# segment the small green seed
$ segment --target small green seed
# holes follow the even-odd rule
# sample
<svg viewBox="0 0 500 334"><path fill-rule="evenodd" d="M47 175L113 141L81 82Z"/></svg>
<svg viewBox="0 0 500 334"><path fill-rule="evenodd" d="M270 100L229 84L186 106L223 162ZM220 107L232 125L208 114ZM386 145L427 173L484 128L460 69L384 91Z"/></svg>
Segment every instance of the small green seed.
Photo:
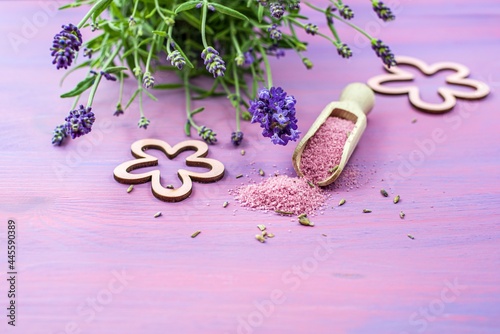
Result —
<svg viewBox="0 0 500 334"><path fill-rule="evenodd" d="M260 234L256 234L255 236L256 240L257 240L262 243L265 243L265 238Z"/></svg>
<svg viewBox="0 0 500 334"><path fill-rule="evenodd" d="M363 209L363 213L371 213L372 211L368 209Z"/></svg>
<svg viewBox="0 0 500 334"><path fill-rule="evenodd" d="M161 212L157 212L154 216L154 218L157 218L161 216L163 214Z"/></svg>
<svg viewBox="0 0 500 334"><path fill-rule="evenodd" d="M228 206L229 202L227 201L226 200L223 204L223 208L226 208Z"/></svg>
<svg viewBox="0 0 500 334"><path fill-rule="evenodd" d="M256 226L258 227L260 231L262 231L266 230L266 226L262 224L260 224Z"/></svg>
<svg viewBox="0 0 500 334"><path fill-rule="evenodd" d="M174 189L174 186L171 184L169 184L165 186L167 187L165 188L170 189Z"/></svg>
<svg viewBox="0 0 500 334"><path fill-rule="evenodd" d="M264 176L265 174L265 172L261 169L259 169L259 174L260 176Z"/></svg>
<svg viewBox="0 0 500 334"><path fill-rule="evenodd" d="M191 236L191 238L194 238L198 236L201 232L202 231L198 230L194 232Z"/></svg>
<svg viewBox="0 0 500 334"><path fill-rule="evenodd" d="M404 219L405 215L406 214L402 211L401 210L399 215L401 219Z"/></svg>
<svg viewBox="0 0 500 334"><path fill-rule="evenodd" d="M398 194L394 199L393 201L395 205L396 204L400 201L400 197Z"/></svg>
<svg viewBox="0 0 500 334"><path fill-rule="evenodd" d="M134 186L135 185L130 185L127 190L127 193L129 193L133 190Z"/></svg>
<svg viewBox="0 0 500 334"><path fill-rule="evenodd" d="M388 194L386 190L385 189L381 189L380 192L384 197L388 197Z"/></svg>
<svg viewBox="0 0 500 334"><path fill-rule="evenodd" d="M306 214L302 214L297 218L299 219L299 223L304 226L309 226L313 227L314 225L314 223L310 221Z"/></svg>
<svg viewBox="0 0 500 334"><path fill-rule="evenodd" d="M332 174L336 172L338 170L339 166L340 165L335 165L333 168L329 169L329 173Z"/></svg>
<svg viewBox="0 0 500 334"><path fill-rule="evenodd" d="M244 156L246 152L244 151L246 150L241 150L240 153L243 157Z"/></svg>
<svg viewBox="0 0 500 334"><path fill-rule="evenodd" d="M410 234L406 235L411 239L413 240L416 238Z"/></svg>
<svg viewBox="0 0 500 334"><path fill-rule="evenodd" d="M346 200L345 199L341 199L338 205L339 206L341 206L345 204L346 202Z"/></svg>

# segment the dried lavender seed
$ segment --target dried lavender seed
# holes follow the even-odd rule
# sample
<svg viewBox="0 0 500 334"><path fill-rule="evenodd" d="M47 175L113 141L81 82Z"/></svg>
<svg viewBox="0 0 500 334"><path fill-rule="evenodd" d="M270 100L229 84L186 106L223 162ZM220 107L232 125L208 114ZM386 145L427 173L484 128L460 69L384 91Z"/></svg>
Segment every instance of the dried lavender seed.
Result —
<svg viewBox="0 0 500 334"><path fill-rule="evenodd" d="M272 233L268 233L267 236L269 238L273 238L276 236Z"/></svg>
<svg viewBox="0 0 500 334"><path fill-rule="evenodd" d="M327 234L324 234L323 232L322 236L327 237Z"/></svg>
<svg viewBox="0 0 500 334"><path fill-rule="evenodd" d="M163 214L161 212L157 212L154 216L154 218L157 218L161 216Z"/></svg>
<svg viewBox="0 0 500 334"><path fill-rule="evenodd" d="M301 225L308 226L314 226L314 223L312 222L308 219L306 214L302 214L298 216L299 222Z"/></svg>
<svg viewBox="0 0 500 334"><path fill-rule="evenodd" d="M293 212L284 211L280 210L275 210L276 213L284 215L293 215Z"/></svg>
<svg viewBox="0 0 500 334"><path fill-rule="evenodd" d="M311 181L307 181L308 185L312 188L315 188L315 186Z"/></svg>
<svg viewBox="0 0 500 334"><path fill-rule="evenodd" d="M165 186L167 187L165 188L170 189L174 189L174 186L171 184L169 184Z"/></svg>
<svg viewBox="0 0 500 334"><path fill-rule="evenodd" d="M191 238L194 238L198 236L201 232L202 231L198 230L194 232L191 236Z"/></svg>
<svg viewBox="0 0 500 334"><path fill-rule="evenodd" d="M363 213L371 213L372 211L368 209L363 209Z"/></svg>
<svg viewBox="0 0 500 334"><path fill-rule="evenodd" d="M241 150L240 153L243 157L244 156L246 152L244 151L246 150Z"/></svg>
<svg viewBox="0 0 500 334"><path fill-rule="evenodd" d="M265 172L261 169L259 169L259 174L260 176L264 176L265 174Z"/></svg>
<svg viewBox="0 0 500 334"><path fill-rule="evenodd" d="M400 197L398 194L394 199L393 201L395 205L396 204L399 202L400 198Z"/></svg>
<svg viewBox="0 0 500 334"><path fill-rule="evenodd" d="M338 205L339 206L341 206L345 204L346 202L346 200L345 199L341 199Z"/></svg>
<svg viewBox="0 0 500 334"><path fill-rule="evenodd" d="M329 169L329 173L332 174L336 172L339 167L339 165L335 165L333 168Z"/></svg>
<svg viewBox="0 0 500 334"><path fill-rule="evenodd" d="M265 243L265 239L262 235L258 234L255 235L256 240L257 240L262 243Z"/></svg>
<svg viewBox="0 0 500 334"><path fill-rule="evenodd" d="M238 179L244 176L242 175L244 174L240 174L236 176L236 179Z"/></svg>
<svg viewBox="0 0 500 334"><path fill-rule="evenodd" d="M412 118L412 123L416 123L417 121L417 120L415 117L413 120Z"/></svg>
<svg viewBox="0 0 500 334"><path fill-rule="evenodd" d="M386 190L385 189L381 189L380 192L384 197L388 197L388 194Z"/></svg>
<svg viewBox="0 0 500 334"><path fill-rule="evenodd" d="M129 193L133 190L134 186L135 185L130 185L127 190L127 193Z"/></svg>
<svg viewBox="0 0 500 334"><path fill-rule="evenodd" d="M256 226L261 230L259 231L264 231L266 228L266 226L262 224L260 224Z"/></svg>
<svg viewBox="0 0 500 334"><path fill-rule="evenodd" d="M401 210L399 215L401 219L404 219L405 215L406 214L402 211Z"/></svg>
<svg viewBox="0 0 500 334"><path fill-rule="evenodd" d="M416 238L410 234L406 235L411 239L413 240Z"/></svg>
<svg viewBox="0 0 500 334"><path fill-rule="evenodd" d="M223 204L223 208L226 208L228 206L229 202L227 201L226 200Z"/></svg>
<svg viewBox="0 0 500 334"><path fill-rule="evenodd" d="M265 237L269 234L268 233L267 231L262 231L262 234L260 234L264 237Z"/></svg>

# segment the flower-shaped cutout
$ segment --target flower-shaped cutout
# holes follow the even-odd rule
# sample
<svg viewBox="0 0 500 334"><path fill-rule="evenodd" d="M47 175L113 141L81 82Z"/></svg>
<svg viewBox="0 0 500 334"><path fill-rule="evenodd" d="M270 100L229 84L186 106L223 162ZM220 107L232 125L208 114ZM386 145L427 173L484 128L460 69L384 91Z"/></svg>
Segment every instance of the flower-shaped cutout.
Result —
<svg viewBox="0 0 500 334"><path fill-rule="evenodd" d="M485 83L475 80L466 78L470 75L469 69L461 64L450 62L440 62L429 65L418 59L405 56L399 56L395 58L398 65L404 64L414 66L426 75L430 76L442 70L452 70L456 72L446 77L446 82L450 84L472 87L475 91L468 91L451 89L447 87L438 87L438 94L443 98L443 102L436 104L423 101L420 96L419 86L390 87L382 84L387 82L404 81L410 81L414 79L413 75L397 66L389 68L385 67L386 71L390 73L373 77L369 79L368 84L374 91L384 94L393 95L408 94L410 102L413 106L423 111L433 113L443 113L452 109L456 103L456 98L469 99L480 99L488 95L490 91L489 87Z"/></svg>
<svg viewBox="0 0 500 334"><path fill-rule="evenodd" d="M192 191L193 181L205 183L214 182L220 180L224 174L224 165L216 159L205 158L208 153L208 146L205 142L196 140L189 140L181 142L172 147L167 142L156 139L142 139L133 143L131 147L131 153L136 159L125 162L116 167L113 172L115 180L121 183L130 184L136 184L145 183L151 181L152 192L155 197L161 200L171 202L176 202L181 201L189 197ZM186 158L186 165L191 166L208 168L211 170L202 173L179 169L178 175L183 184L179 188L169 189L162 186L160 180L160 170L155 170L138 174L129 173L133 170L145 167L157 166L159 162L157 158L146 153L145 150L150 148L161 150L169 159L172 159L182 152L189 150L195 150L195 152Z"/></svg>

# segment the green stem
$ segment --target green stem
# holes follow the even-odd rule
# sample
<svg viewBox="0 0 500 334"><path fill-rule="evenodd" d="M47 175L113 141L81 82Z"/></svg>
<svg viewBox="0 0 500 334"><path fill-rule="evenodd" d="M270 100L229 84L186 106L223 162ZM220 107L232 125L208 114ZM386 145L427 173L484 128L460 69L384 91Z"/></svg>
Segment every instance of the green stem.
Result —
<svg viewBox="0 0 500 334"><path fill-rule="evenodd" d="M167 18L162 12L160 6L158 2L158 0L155 0L155 6L157 10L157 11L161 18L165 21Z"/></svg>
<svg viewBox="0 0 500 334"><path fill-rule="evenodd" d="M97 2L86 14L78 24L77 26L79 30L80 29L83 27L87 20L88 20L95 10L95 9L99 4L99 2Z"/></svg>
<svg viewBox="0 0 500 334"><path fill-rule="evenodd" d="M264 49L263 48L261 44L258 44L258 47L265 65L267 77L268 88L270 88L274 85L273 84L271 69L269 61Z"/></svg>
<svg viewBox="0 0 500 334"><path fill-rule="evenodd" d="M135 3L133 11L131 15L131 17L135 17L135 16L138 6L139 1L137 0L135 0Z"/></svg>
<svg viewBox="0 0 500 334"><path fill-rule="evenodd" d="M76 97L73 103L71 110L75 110L76 107L81 96L81 94L80 94L77 96Z"/></svg>
<svg viewBox="0 0 500 334"><path fill-rule="evenodd" d="M102 77L102 74L99 72L94 83L91 91L89 95L87 103L87 107L91 107L99 84ZM102 71L106 71L107 67L111 64L121 49L122 44L123 43L119 42L115 50L111 56L108 59L102 68Z"/></svg>
<svg viewBox="0 0 500 334"><path fill-rule="evenodd" d="M172 33L173 29L173 25L170 25L167 32L167 44L166 46L167 54L170 54L171 52Z"/></svg>
<svg viewBox="0 0 500 334"><path fill-rule="evenodd" d="M140 115L141 117L145 117L143 110L143 88L141 82L141 81L138 77L137 84L138 82L139 98L139 107Z"/></svg>
<svg viewBox="0 0 500 334"><path fill-rule="evenodd" d="M208 5L207 0L203 0L202 13L201 33L202 41L204 48L206 49L208 46L206 39L206 27L207 9Z"/></svg>
<svg viewBox="0 0 500 334"><path fill-rule="evenodd" d="M120 74L120 80L119 95L119 99L118 103L120 107L121 107L123 96L124 78L123 71L121 71Z"/></svg>
<svg viewBox="0 0 500 334"><path fill-rule="evenodd" d="M240 94L239 79L236 66L233 63L233 69L234 83L235 91L236 105L236 131L239 132L240 130L240 116L241 112L240 101Z"/></svg>
<svg viewBox="0 0 500 334"><path fill-rule="evenodd" d="M186 116L191 125L192 126L199 132L200 127L195 123L191 115L191 97L189 81L189 70L185 70L187 71L184 71L183 80L185 91Z"/></svg>
<svg viewBox="0 0 500 334"><path fill-rule="evenodd" d="M155 44L156 39L158 35L154 34L153 39L151 45L150 51L149 51L147 59L145 68L145 72L149 72L150 63L152 55L154 50Z"/></svg>
<svg viewBox="0 0 500 334"><path fill-rule="evenodd" d="M231 37L232 41L238 55L241 55L242 53L237 39L235 34L236 30L234 26L234 20L231 19L230 21L230 25Z"/></svg>

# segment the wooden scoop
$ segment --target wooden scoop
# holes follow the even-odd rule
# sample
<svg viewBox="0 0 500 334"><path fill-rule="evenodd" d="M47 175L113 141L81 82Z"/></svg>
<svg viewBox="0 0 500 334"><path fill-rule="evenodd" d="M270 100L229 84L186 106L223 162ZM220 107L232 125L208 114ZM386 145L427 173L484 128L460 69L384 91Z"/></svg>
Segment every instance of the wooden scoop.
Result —
<svg viewBox="0 0 500 334"><path fill-rule="evenodd" d="M362 83L352 83L345 87L341 94L339 102L332 102L327 105L298 144L293 154L292 158L293 166L298 176L304 176L300 168L302 153L306 146L309 140L329 117L337 117L352 121L355 125L345 144L340 162L337 169L326 179L316 183L320 186L326 186L334 182L340 175L357 145L366 127L367 123L366 115L370 112L373 107L375 98L372 90L366 85Z"/></svg>

